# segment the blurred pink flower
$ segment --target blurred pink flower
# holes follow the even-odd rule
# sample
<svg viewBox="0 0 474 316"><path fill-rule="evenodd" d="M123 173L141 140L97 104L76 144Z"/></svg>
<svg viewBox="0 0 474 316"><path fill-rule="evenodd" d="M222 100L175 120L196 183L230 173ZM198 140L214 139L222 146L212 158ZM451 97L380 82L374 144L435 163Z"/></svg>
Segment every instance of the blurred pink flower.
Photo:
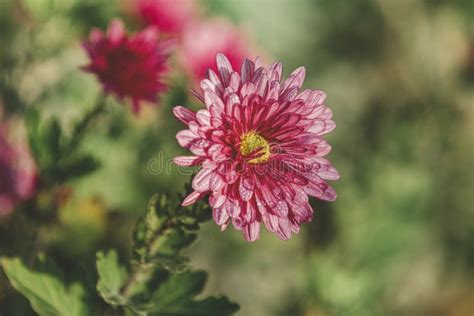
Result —
<svg viewBox="0 0 474 316"><path fill-rule="evenodd" d="M11 213L16 205L20 202L31 198L35 190L37 174L36 167L33 160L30 155L28 147L25 143L19 142L12 143L8 136L5 127L6 123L2 121L0 128L0 218L5 217Z"/></svg>
<svg viewBox="0 0 474 316"><path fill-rule="evenodd" d="M313 211L308 201L308 195L331 202L336 199L336 191L327 184L325 180L338 180L339 173L324 156L330 152L331 147L322 137L336 127L331 119L332 111L324 105L325 93L319 90L300 90L306 74L303 67L296 69L285 81L281 81L282 63L275 63L268 68L261 67L259 59L254 63L246 59L239 70L235 71L230 62L223 54L217 54L218 74L210 69L209 77L201 82L201 93L194 93L207 107L195 113L181 106L174 107L174 115L189 128L177 133L177 140L181 146L190 150L195 156L181 156L174 159L175 163L181 166L203 166L192 181L193 192L185 198L182 205L189 205L209 194L209 203L213 210L214 221L224 230L231 221L235 228L242 231L248 242L258 239L261 222L281 239L289 239L291 234L299 231L301 223L312 220Z"/></svg>
<svg viewBox="0 0 474 316"><path fill-rule="evenodd" d="M138 33L128 36L125 32L123 24L120 20L114 20L110 23L106 34L99 30L95 29L91 31L89 40L82 44L89 56L92 63L82 68L86 71L96 74L106 92L114 94L121 99L128 97L132 98L133 109L135 113L139 112L141 101L155 102L158 93L163 92L166 87L162 80L163 75L167 72L166 63L170 42L159 42L157 28L149 27Z"/></svg>
<svg viewBox="0 0 474 316"><path fill-rule="evenodd" d="M218 53L222 53L227 56L231 64L235 69L239 68L246 56L248 56L253 52L243 33L241 32L231 24L224 20L217 19L211 21L194 23L185 29L181 42L181 57L182 63L186 69L194 78L198 82L205 78L208 69L212 69L216 71L214 60L214 56Z"/></svg>
<svg viewBox="0 0 474 316"><path fill-rule="evenodd" d="M152 25L158 28L162 32L170 34L179 35L183 30L187 24L194 20L198 10L197 4L195 0L135 0L135 10L139 17L148 25Z"/></svg>

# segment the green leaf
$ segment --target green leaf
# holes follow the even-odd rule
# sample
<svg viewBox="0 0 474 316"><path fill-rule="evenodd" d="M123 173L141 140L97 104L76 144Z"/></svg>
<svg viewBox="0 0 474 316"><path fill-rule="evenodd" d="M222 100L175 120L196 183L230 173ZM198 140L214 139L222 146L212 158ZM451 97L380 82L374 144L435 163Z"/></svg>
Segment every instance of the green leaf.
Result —
<svg viewBox="0 0 474 316"><path fill-rule="evenodd" d="M47 150L51 159L51 164L53 164L60 159L61 152L60 154L61 146L61 129L59 123L57 119L52 119L52 121L45 127L44 136Z"/></svg>
<svg viewBox="0 0 474 316"><path fill-rule="evenodd" d="M167 270L175 272L180 272L185 271L189 262L189 258L185 256L178 254L164 255L166 254L157 253L149 260L152 264L158 267L161 267Z"/></svg>
<svg viewBox="0 0 474 316"><path fill-rule="evenodd" d="M96 263L99 279L97 286L97 290L106 302L112 305L124 305L126 300L121 295L120 291L127 277L127 272L125 268L120 265L116 251L113 250L106 253L100 252L97 253L97 259Z"/></svg>
<svg viewBox="0 0 474 316"><path fill-rule="evenodd" d="M179 227L177 227L168 231L152 245L151 252L149 260L158 264L170 270L177 270L182 271L187 263L187 258L180 255L181 250L187 247L197 239L197 234L188 232Z"/></svg>
<svg viewBox="0 0 474 316"><path fill-rule="evenodd" d="M33 155L36 161L40 161L42 150L42 146L39 131L39 124L40 120L38 111L35 109L29 109L27 112L25 117L28 134L29 145Z"/></svg>
<svg viewBox="0 0 474 316"><path fill-rule="evenodd" d="M96 170L100 167L100 162L93 157L89 155L85 155L73 159L66 162L62 163L60 169L60 173L58 176L60 180L71 180L91 173Z"/></svg>
<svg viewBox="0 0 474 316"><path fill-rule="evenodd" d="M2 258L1 263L4 271L13 287L25 296L29 301L33 309L41 316L89 316L90 314L87 305L84 301L84 296L85 292L83 286L77 283L67 287L58 275L57 271L51 264L44 260L40 261L39 271L34 271L25 266L21 260L17 258L10 259L8 258Z"/></svg>
<svg viewBox="0 0 474 316"><path fill-rule="evenodd" d="M206 282L206 273L201 271L194 272L190 271L181 272L187 268L188 259L182 255L181 251L195 241L200 224L210 218L210 208L204 204L198 204L191 207L183 207L178 203L169 202L164 195L154 195L150 201L147 214L138 222L134 236L134 246L135 260L133 264L133 283L126 283L133 285L127 287L127 304L122 304L128 309L127 313L137 315L180 316L207 316L211 315L220 316L229 315L238 310L238 306L230 302L225 297L219 298L211 297L201 300L196 300L195 297L201 293Z"/></svg>
<svg viewBox="0 0 474 316"><path fill-rule="evenodd" d="M159 230L162 224L162 217L161 220L158 216L157 207L157 203L159 202L160 196L159 194L154 194L151 198L148 204L148 209L146 215L138 221L134 234L134 247L133 251L138 257L139 261L143 262L147 260L149 255L147 252L148 245L151 243L156 231Z"/></svg>
<svg viewBox="0 0 474 316"><path fill-rule="evenodd" d="M239 305L231 302L225 297L209 297L199 301L194 301L184 302L178 305L170 306L159 312L152 315L163 316L225 316L233 314L239 310Z"/></svg>
<svg viewBox="0 0 474 316"><path fill-rule="evenodd" d="M201 316L223 316L230 315L236 312L240 309L239 305L234 303L230 302L227 297L208 297L206 299L194 302L186 306L183 306L182 313L184 316L186 311L185 308L188 307L188 315Z"/></svg>
<svg viewBox="0 0 474 316"><path fill-rule="evenodd" d="M195 219L191 218L188 214L183 215L188 210L178 205L176 210L170 210L174 208L165 195L161 195L155 194L150 200L147 214L137 225L135 232L134 252L139 262L147 262L175 271L183 271L188 260L179 253L197 239L196 233L192 232L187 222L192 222L192 227L197 229L199 227ZM181 213L181 215L172 214L176 212Z"/></svg>
<svg viewBox="0 0 474 316"><path fill-rule="evenodd" d="M154 194L150 200L148 206L148 210L145 218L144 221L146 229L145 242L147 242L151 240L156 230L158 230L163 224L162 217L161 219L158 215L158 209L157 204L159 203L160 199L160 195L158 194Z"/></svg>
<svg viewBox="0 0 474 316"><path fill-rule="evenodd" d="M57 170L57 163L61 157L61 141L62 131L58 120L54 118L43 124L42 123L38 111L31 109L26 113L26 121L28 132L29 144L34 157L41 169L45 171L46 174L53 173Z"/></svg>
<svg viewBox="0 0 474 316"><path fill-rule="evenodd" d="M153 304L152 312L161 316L170 315L195 316L200 315L205 316L214 315L218 316L229 315L238 310L238 306L230 302L225 298L216 298L212 297L198 301L193 301L194 297L201 293L206 282L207 274L202 271L196 271L194 272L188 271L183 273L171 275L158 289L152 296Z"/></svg>
<svg viewBox="0 0 474 316"><path fill-rule="evenodd" d="M183 273L171 275L158 289L153 295L153 299L156 310L162 310L174 305L178 305L182 302L190 300L202 291L206 282L207 274L202 271L191 272L191 270Z"/></svg>

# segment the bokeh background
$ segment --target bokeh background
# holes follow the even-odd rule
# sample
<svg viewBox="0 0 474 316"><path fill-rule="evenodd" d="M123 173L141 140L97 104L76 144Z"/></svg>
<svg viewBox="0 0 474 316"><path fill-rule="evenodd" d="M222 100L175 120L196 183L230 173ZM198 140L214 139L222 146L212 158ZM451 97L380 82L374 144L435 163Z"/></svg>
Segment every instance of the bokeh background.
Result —
<svg viewBox="0 0 474 316"><path fill-rule="evenodd" d="M202 0L197 5L205 19L225 19L241 32L251 50L267 61L283 61L286 74L301 65L306 66L307 75L304 87L325 90L328 96L327 105L333 109L337 128L327 137L333 148L330 158L343 177L334 184L339 198L333 203L311 200L316 213L313 222L304 224L300 234L285 242L264 231L259 241L249 245L233 228L223 232L212 222L204 226L197 243L188 251L194 267L209 270L208 293L224 293L241 305L240 316L289 315L319 316L342 315L386 315L473 316L474 310L474 1L463 0ZM169 76L169 92L161 98L159 107L146 106L139 116L132 116L128 107L110 98L106 115L98 119L82 146L101 161L101 168L89 176L68 183L63 188L66 201L60 211L60 224L45 232L41 237L48 250L56 254L65 270L70 262L93 260L95 251L112 245L120 248L124 259L129 255L130 236L135 220L145 212L148 199L155 192L178 193L189 178L171 164L160 172L150 163L161 157L166 161L184 152L173 137L183 127L171 115L173 105L201 106L187 92L194 84L175 57L172 62L176 67ZM65 131L89 110L101 89L94 77L79 71L78 67L87 63L86 55L79 45L93 26L105 28L112 17L125 18L128 30L136 30L139 24L128 13L128 1L44 0L0 0L0 102L4 115L20 121L29 108L37 108L44 118L58 117ZM0 313L5 316L32 314L23 298L0 292Z"/></svg>

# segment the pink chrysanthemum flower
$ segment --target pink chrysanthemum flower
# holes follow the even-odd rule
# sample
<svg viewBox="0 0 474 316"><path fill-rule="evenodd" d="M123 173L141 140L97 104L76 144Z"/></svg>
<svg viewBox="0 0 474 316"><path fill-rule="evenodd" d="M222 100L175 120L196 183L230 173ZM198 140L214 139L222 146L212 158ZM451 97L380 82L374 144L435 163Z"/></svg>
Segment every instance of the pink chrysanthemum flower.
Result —
<svg viewBox="0 0 474 316"><path fill-rule="evenodd" d="M83 68L87 72L95 73L107 93L115 94L120 99L127 97L131 98L134 112L138 114L141 101L155 102L157 94L165 90L165 85L161 80L167 69L166 63L169 47L169 42L158 42L158 33L155 27L149 27L138 33L128 36L125 32L123 24L120 20L113 20L110 24L106 34L97 29L91 31L89 41L82 43L90 58L91 63Z"/></svg>
<svg viewBox="0 0 474 316"><path fill-rule="evenodd" d="M189 74L198 82L205 78L208 69L212 69L216 72L215 65L215 57L217 53L221 53L225 54L234 68L238 68L244 60L251 52L251 48L243 33L231 24L224 20L218 19L204 22L197 22L193 24L184 31L181 41L181 57L182 63Z"/></svg>
<svg viewBox="0 0 474 316"><path fill-rule="evenodd" d="M136 0L135 10L138 15L146 24L156 26L161 31L170 34L179 35L190 21L194 20L197 15L198 7L195 0Z"/></svg>
<svg viewBox="0 0 474 316"><path fill-rule="evenodd" d="M0 132L0 219L10 214L19 202L29 199L33 194L35 189L37 170L26 144L18 142L13 143L9 140L5 129L1 125ZM5 124L5 122L0 122L0 124Z"/></svg>
<svg viewBox="0 0 474 316"><path fill-rule="evenodd" d="M306 73L303 67L296 69L285 81L281 82L282 64L276 63L267 69L261 66L259 60L254 63L246 59L243 63L240 72L234 70L226 56L218 53L217 58L218 75L210 69L208 77L200 83L202 94L194 93L207 107L195 113L181 106L174 107L174 115L189 128L176 134L180 146L190 149L194 156L175 157L174 162L181 166L203 166L192 182L193 192L185 198L182 205L190 205L209 193L209 203L213 210L213 219L224 230L231 221L235 228L242 231L248 241L258 240L261 221L272 232L282 239L289 239L292 233L298 233L301 223L311 221L313 211L308 201L308 195L331 202L336 199L336 191L324 181L339 179L338 171L324 157L332 149L322 136L335 128L335 123L331 120L332 111L324 105L325 93L318 90L300 90Z"/></svg>

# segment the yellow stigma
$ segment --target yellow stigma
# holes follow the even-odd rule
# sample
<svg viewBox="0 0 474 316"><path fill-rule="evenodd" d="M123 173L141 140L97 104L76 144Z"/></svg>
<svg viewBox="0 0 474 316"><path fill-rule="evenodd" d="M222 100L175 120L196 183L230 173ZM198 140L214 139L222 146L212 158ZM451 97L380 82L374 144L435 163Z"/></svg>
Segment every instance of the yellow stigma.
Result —
<svg viewBox="0 0 474 316"><path fill-rule="evenodd" d="M256 152L259 156L251 159L247 162L255 164L267 162L270 156L270 146L266 139L261 136L255 132L251 131L242 135L240 139L241 139L240 146L240 151L241 155L246 156L252 153Z"/></svg>

